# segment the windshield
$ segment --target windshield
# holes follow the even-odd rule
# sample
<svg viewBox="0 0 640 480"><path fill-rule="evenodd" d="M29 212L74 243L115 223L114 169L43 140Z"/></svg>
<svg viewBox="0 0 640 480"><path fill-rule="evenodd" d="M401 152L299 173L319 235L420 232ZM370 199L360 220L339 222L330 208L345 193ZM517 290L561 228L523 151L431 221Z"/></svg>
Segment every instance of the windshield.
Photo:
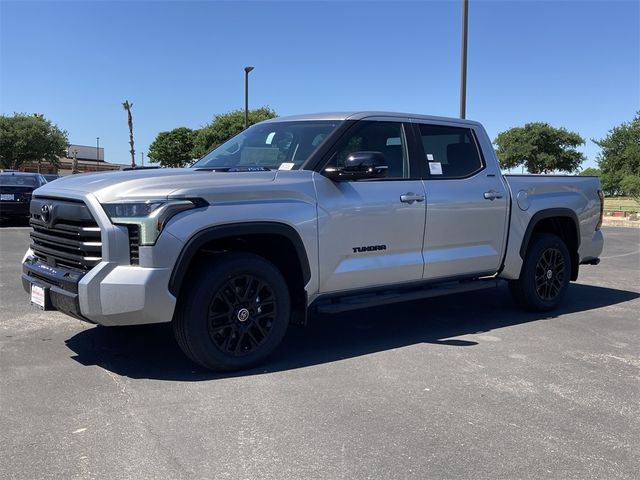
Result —
<svg viewBox="0 0 640 480"><path fill-rule="evenodd" d="M283 169L290 170L299 168L340 122L334 121L292 121L290 122L273 122L255 125L237 135L209 153L192 166L196 168L206 168L223 167L238 168Z"/></svg>
<svg viewBox="0 0 640 480"><path fill-rule="evenodd" d="M22 175L2 174L0 177L0 185L7 186L25 186L34 187L38 186L37 177L30 175Z"/></svg>

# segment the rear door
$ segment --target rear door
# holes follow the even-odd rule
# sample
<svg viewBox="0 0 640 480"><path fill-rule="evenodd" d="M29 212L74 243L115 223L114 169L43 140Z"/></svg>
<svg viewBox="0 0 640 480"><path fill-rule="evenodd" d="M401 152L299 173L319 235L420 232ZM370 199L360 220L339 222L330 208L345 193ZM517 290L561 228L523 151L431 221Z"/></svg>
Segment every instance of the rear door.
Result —
<svg viewBox="0 0 640 480"><path fill-rule="evenodd" d="M424 183L409 158L407 146L407 133L412 128L407 119L382 117L378 119L361 120L349 129L327 156L325 161L314 178L318 201L319 258L320 293L350 290L422 279L423 267L422 250L425 220ZM348 154L356 151L378 151L384 154L388 169L387 177L383 179L335 182L321 174L327 166L340 166Z"/></svg>
<svg viewBox="0 0 640 480"><path fill-rule="evenodd" d="M425 279L434 279L473 275L493 274L500 268L506 235L509 194L495 162L486 162L480 149L478 133L467 125L424 123L416 122L415 129L422 151L422 160L428 167L428 174L424 182L427 201L427 214L424 245Z"/></svg>

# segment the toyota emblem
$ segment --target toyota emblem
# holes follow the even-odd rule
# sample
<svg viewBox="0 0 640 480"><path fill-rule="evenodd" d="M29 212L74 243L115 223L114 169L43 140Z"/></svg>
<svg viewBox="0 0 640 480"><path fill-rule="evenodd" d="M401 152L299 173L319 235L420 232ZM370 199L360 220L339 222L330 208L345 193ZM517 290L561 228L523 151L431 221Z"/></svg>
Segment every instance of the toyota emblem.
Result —
<svg viewBox="0 0 640 480"><path fill-rule="evenodd" d="M49 223L51 216L53 208L51 204L46 204L41 206L41 217L44 222Z"/></svg>

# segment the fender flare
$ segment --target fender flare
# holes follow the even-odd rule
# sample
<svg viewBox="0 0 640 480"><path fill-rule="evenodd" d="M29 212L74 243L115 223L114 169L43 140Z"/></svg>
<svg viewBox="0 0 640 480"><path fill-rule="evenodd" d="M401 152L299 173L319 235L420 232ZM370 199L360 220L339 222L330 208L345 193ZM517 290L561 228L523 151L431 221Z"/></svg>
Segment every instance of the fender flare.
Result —
<svg viewBox="0 0 640 480"><path fill-rule="evenodd" d="M569 218L573 221L576 231L577 242L576 247L580 247L580 226L577 215L573 210L566 208L549 208L551 209L546 209L536 212L531 218L526 229L519 252L522 259L525 258L529 243L534 230L537 224L543 219L558 217Z"/></svg>
<svg viewBox="0 0 640 480"><path fill-rule="evenodd" d="M246 223L236 223L220 225L206 228L197 232L187 241L179 255L172 272L169 282L169 290L171 294L177 297L191 262L198 251L206 244L212 241L228 237L234 237L246 235L267 234L283 236L290 240L294 247L301 266L304 284L308 283L311 278L310 267L305 247L299 234L293 227L282 223L272 222L248 222Z"/></svg>

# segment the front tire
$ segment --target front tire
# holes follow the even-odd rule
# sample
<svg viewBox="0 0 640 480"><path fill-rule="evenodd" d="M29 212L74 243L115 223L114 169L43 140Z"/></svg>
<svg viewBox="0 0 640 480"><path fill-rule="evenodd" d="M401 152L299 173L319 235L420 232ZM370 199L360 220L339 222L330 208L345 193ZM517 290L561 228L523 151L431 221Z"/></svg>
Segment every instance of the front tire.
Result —
<svg viewBox="0 0 640 480"><path fill-rule="evenodd" d="M510 290L517 303L523 308L533 311L550 311L557 307L566 293L569 283L571 268L571 261L568 249L563 241L558 236L544 233L535 235L532 239L526 254L519 279L510 282Z"/></svg>
<svg viewBox="0 0 640 480"><path fill-rule="evenodd" d="M272 263L261 257L250 253L228 253L214 258L212 262L199 268L183 290L173 322L175 336L180 347L191 360L205 368L217 371L229 371L249 368L265 360L278 346L285 334L290 317L290 299L287 285L281 273Z"/></svg>

